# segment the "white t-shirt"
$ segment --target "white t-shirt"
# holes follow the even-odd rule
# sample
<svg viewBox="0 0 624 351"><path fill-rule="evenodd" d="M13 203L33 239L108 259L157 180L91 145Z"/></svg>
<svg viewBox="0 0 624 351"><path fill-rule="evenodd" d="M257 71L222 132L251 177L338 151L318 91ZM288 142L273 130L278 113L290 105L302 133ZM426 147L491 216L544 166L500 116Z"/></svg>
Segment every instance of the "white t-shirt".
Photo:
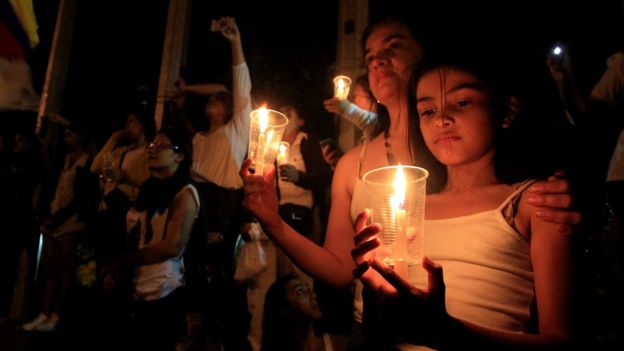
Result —
<svg viewBox="0 0 624 351"><path fill-rule="evenodd" d="M135 297L139 300L149 301L162 299L184 284L184 264L182 256L184 251L183 249L178 256L170 258L162 262L146 265L138 266L135 273L134 283L135 289ZM130 230L138 223L140 226L140 233L139 248L143 248L157 243L163 241L169 212L169 207L162 214L157 212L150 218L153 237L147 244L145 241L147 216L145 211L137 212L134 207L127 213L127 229ZM193 185L189 184L184 187L175 195L174 199L188 189L192 191L197 207L197 211L194 216L196 218L199 212L200 201L197 190Z"/></svg>
<svg viewBox="0 0 624 351"><path fill-rule="evenodd" d="M234 109L232 119L224 126L207 135L196 133L193 139L193 160L192 169L211 182L224 188L233 189L242 188L243 183L238 173L247 152L249 136L251 105L251 82L247 63L233 66L233 95Z"/></svg>

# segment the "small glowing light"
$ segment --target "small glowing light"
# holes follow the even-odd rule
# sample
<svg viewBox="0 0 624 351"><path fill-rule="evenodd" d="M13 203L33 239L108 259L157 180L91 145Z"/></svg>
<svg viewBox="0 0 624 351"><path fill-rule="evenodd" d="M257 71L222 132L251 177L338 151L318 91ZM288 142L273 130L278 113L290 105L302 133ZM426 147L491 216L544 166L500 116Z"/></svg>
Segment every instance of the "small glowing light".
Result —
<svg viewBox="0 0 624 351"><path fill-rule="evenodd" d="M395 202L394 205L396 209L402 209L404 205L405 200L406 182L405 176L401 164L399 163L396 173L394 183L394 187L395 193L393 198Z"/></svg>
<svg viewBox="0 0 624 351"><path fill-rule="evenodd" d="M553 54L556 55L560 55L562 51L561 47L557 46L553 49Z"/></svg>
<svg viewBox="0 0 624 351"><path fill-rule="evenodd" d="M284 144L280 144L279 147L279 152L281 155L285 155L287 150L288 150L288 146Z"/></svg>
<svg viewBox="0 0 624 351"><path fill-rule="evenodd" d="M259 122L260 132L263 133L265 132L268 126L268 110L263 106L259 108Z"/></svg>

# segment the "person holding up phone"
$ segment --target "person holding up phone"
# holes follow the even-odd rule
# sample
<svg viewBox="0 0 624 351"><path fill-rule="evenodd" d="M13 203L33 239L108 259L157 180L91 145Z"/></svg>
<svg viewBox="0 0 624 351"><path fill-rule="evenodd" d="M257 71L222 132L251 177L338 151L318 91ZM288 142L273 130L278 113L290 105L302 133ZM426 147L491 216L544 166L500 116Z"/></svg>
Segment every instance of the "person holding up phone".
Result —
<svg viewBox="0 0 624 351"><path fill-rule="evenodd" d="M311 212L314 206L325 207L325 194L330 187L331 177L331 170L324 161L318 145L329 152L337 152L337 145L334 139L326 139L320 142L317 135L304 131L305 119L300 116L297 108L293 105L285 105L280 110L288 117L289 121L282 139L291 145L288 155L288 162L279 166L279 181L278 185L280 192L280 210L285 221L298 230L298 232L308 236L313 232ZM309 209L309 218L304 219L286 211L294 206L299 207L304 206ZM324 228L326 217L321 215Z"/></svg>

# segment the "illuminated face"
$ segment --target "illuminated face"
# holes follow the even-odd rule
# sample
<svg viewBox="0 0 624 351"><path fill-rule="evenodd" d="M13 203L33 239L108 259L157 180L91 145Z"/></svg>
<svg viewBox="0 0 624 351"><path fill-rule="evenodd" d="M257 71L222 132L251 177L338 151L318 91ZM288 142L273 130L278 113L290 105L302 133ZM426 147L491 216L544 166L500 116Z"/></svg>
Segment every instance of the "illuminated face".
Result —
<svg viewBox="0 0 624 351"><path fill-rule="evenodd" d="M166 135L158 133L152 142L146 145L146 150L148 154L148 165L151 170L170 169L174 172L179 163L184 157L182 154L177 152L178 146L172 144L168 137Z"/></svg>
<svg viewBox="0 0 624 351"><path fill-rule="evenodd" d="M474 75L454 68L439 68L425 73L417 84L416 96L421 130L427 146L438 160L446 165L457 165L475 161L484 157L493 157L495 133L491 122L491 95Z"/></svg>
<svg viewBox="0 0 624 351"><path fill-rule="evenodd" d="M321 312L315 294L309 286L298 279L291 279L286 286L286 295L287 301L293 316L297 316L302 319L310 319L315 320L321 318Z"/></svg>
<svg viewBox="0 0 624 351"><path fill-rule="evenodd" d="M420 60L422 56L423 48L412 36L408 27L398 22L390 22L378 25L371 33L367 39L365 50L365 62L367 66L370 88L373 93L383 104L386 99L393 97L402 92L407 92L411 66Z"/></svg>

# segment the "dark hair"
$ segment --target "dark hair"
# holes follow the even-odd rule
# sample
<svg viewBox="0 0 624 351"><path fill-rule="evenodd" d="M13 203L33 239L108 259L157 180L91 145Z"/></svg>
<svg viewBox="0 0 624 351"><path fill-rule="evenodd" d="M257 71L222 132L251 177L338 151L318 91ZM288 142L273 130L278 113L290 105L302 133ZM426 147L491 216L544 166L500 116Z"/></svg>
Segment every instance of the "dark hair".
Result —
<svg viewBox="0 0 624 351"><path fill-rule="evenodd" d="M223 103L226 107L226 118L225 122L227 123L233 116L233 108L234 110L233 102L233 98L230 92L225 91L221 91L214 94L210 96L206 102L207 103L211 101L219 101Z"/></svg>
<svg viewBox="0 0 624 351"><path fill-rule="evenodd" d="M518 146L527 146L521 140L532 134L530 125L526 123L529 115L534 120L540 109L534 108L535 104L530 100L519 69L489 52L486 46L481 47L481 43L469 42L459 42L430 52L413 73L410 86L410 119L416 122L410 124L410 142L413 149L419 150L418 156L420 160L430 171L431 191L440 190L446 181L446 170L425 145L419 126L419 117L416 107L416 87L421 77L426 73L441 67L451 67L471 74L477 77L485 90L491 95L490 106L493 126L495 134L496 151L494 165L497 177L501 182L512 183L531 177L543 177L549 170L539 169L530 163L538 155L532 154L527 157L527 150L518 150ZM508 128L503 128L503 123L508 116L513 116L514 120ZM510 103L513 97L518 103L514 109ZM534 139L532 143L539 144Z"/></svg>
<svg viewBox="0 0 624 351"><path fill-rule="evenodd" d="M293 323L284 316L284 309L288 307L287 292L287 284L291 281L301 279L295 275L289 274L277 279L268 290L265 296L263 322L262 328L263 328L262 351L283 350L297 350L302 349L297 338Z"/></svg>
<svg viewBox="0 0 624 351"><path fill-rule="evenodd" d="M358 86L362 87L370 96L372 100L374 98L371 89L370 91L370 87L368 79L368 75L365 73L356 77L353 86Z"/></svg>
<svg viewBox="0 0 624 351"><path fill-rule="evenodd" d="M364 53L366 49L366 42L374 30L379 26L392 23L397 23L406 27L409 31L414 40L418 42L425 50L430 46L430 41L424 31L419 27L417 22L402 15L396 14L391 14L371 22L363 31L360 42L362 52Z"/></svg>
<svg viewBox="0 0 624 351"><path fill-rule="evenodd" d="M154 113L154 109L152 105L138 105L128 110L128 116L134 115L143 127L146 140L152 140L154 136L156 131L156 127Z"/></svg>
<svg viewBox="0 0 624 351"><path fill-rule="evenodd" d="M93 142L92 135L89 129L85 124L78 120L73 120L65 127L67 130L71 130L77 134L81 141L80 145L82 150L88 152L93 148Z"/></svg>

